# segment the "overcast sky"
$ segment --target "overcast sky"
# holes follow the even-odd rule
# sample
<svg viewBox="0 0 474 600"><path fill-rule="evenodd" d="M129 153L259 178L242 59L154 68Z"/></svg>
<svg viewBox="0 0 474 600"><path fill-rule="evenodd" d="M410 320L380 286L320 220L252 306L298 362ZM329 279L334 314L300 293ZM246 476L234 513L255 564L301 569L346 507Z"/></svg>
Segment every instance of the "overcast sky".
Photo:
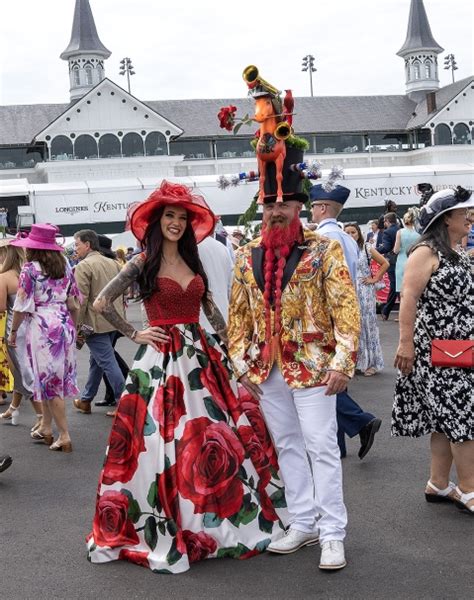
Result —
<svg viewBox="0 0 474 600"><path fill-rule="evenodd" d="M136 73L132 78L132 94L143 100L244 97L247 91L240 72L249 64L257 64L263 77L280 89L291 88L296 96L309 95L309 74L301 72L301 58L307 54L315 55L317 71L314 75L314 95L348 95L401 94L405 93L403 60L395 55L405 40L411 0L312 0L308 2L239 0L231 2L207 0L158 1L154 0L90 0L99 36L112 55L105 63L106 76L126 88L125 78L118 75L119 62L125 55L132 58ZM0 0L0 104L60 103L69 101L69 85L67 63L58 57L69 43L75 0ZM473 74L473 0L423 0L434 38L445 50L440 56L440 85L451 83L451 73L442 69L443 56L454 52L459 68L455 75L457 80ZM274 38L275 32L281 32L281 38Z"/></svg>

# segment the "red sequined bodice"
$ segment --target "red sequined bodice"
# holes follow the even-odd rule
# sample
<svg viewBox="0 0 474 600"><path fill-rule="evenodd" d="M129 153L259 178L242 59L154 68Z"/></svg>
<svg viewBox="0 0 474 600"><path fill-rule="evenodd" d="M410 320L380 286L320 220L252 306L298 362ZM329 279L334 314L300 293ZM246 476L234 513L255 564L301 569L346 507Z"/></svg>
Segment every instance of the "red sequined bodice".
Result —
<svg viewBox="0 0 474 600"><path fill-rule="evenodd" d="M201 300L205 290L204 284L200 275L196 275L190 282L185 290L181 286L177 281L168 277L158 277L159 289L148 299L144 301L147 316L150 326L157 326L170 324L195 323L199 322L200 306Z"/></svg>

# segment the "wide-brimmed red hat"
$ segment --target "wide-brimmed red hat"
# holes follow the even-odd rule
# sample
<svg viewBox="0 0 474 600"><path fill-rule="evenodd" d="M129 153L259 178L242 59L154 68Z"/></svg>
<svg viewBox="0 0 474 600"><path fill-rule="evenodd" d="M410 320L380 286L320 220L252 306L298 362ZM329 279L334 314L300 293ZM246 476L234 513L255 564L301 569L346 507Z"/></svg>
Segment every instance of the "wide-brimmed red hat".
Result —
<svg viewBox="0 0 474 600"><path fill-rule="evenodd" d="M215 225L215 216L202 196L193 193L193 189L181 184L176 184L163 180L160 187L155 190L146 200L133 206L129 214L130 229L138 241L143 241L145 236L146 230L154 215L158 209L164 206L179 206L185 209L188 213L197 243L200 242L211 234Z"/></svg>

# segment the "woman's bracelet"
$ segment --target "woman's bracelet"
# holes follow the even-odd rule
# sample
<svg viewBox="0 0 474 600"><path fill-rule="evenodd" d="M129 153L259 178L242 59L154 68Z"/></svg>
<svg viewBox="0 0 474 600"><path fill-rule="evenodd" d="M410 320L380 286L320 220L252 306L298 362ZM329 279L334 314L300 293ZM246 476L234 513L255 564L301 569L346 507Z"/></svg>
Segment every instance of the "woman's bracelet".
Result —
<svg viewBox="0 0 474 600"><path fill-rule="evenodd" d="M130 338L133 342L134 341L138 333L138 330L134 330L130 336Z"/></svg>

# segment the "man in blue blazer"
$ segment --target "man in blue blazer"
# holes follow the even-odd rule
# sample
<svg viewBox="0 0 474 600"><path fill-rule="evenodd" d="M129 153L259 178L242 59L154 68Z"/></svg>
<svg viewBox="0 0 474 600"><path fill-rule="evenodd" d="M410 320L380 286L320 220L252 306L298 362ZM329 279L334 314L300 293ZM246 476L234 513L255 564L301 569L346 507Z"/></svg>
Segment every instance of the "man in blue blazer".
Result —
<svg viewBox="0 0 474 600"><path fill-rule="evenodd" d="M399 228L397 220L397 216L394 212L390 212L384 215L384 230L382 235L377 244L376 249L380 254L384 255L390 264L389 268L387 272L389 277L390 287L387 301L381 312L383 320L388 320L390 313L393 308L397 297L396 284L396 260L397 256L393 251L395 243L397 232Z"/></svg>

